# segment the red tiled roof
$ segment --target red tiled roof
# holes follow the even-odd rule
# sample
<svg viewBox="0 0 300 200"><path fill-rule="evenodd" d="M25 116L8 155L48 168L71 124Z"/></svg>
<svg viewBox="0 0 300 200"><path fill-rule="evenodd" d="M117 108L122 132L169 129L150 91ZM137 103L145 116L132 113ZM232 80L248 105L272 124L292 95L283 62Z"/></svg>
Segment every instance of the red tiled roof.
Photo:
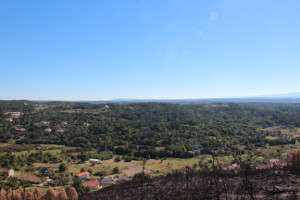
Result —
<svg viewBox="0 0 300 200"><path fill-rule="evenodd" d="M6 168L4 168L0 170L2 171L0 172L5 173L9 173L10 169Z"/></svg>
<svg viewBox="0 0 300 200"><path fill-rule="evenodd" d="M23 128L15 128L16 131L25 131L25 129Z"/></svg>
<svg viewBox="0 0 300 200"><path fill-rule="evenodd" d="M90 175L90 173L88 172L82 172L80 173L76 173L76 176L83 176Z"/></svg>
<svg viewBox="0 0 300 200"><path fill-rule="evenodd" d="M232 167L237 168L239 166L236 164L232 164Z"/></svg>
<svg viewBox="0 0 300 200"><path fill-rule="evenodd" d="M89 181L91 182L86 182L86 184L88 187L92 187L99 186L100 182L99 184L99 181Z"/></svg>

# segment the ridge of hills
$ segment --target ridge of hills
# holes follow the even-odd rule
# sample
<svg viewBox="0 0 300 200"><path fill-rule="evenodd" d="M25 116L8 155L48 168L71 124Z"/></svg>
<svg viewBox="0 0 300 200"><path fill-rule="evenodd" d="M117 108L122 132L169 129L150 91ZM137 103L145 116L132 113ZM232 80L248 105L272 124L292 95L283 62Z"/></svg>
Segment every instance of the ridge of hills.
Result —
<svg viewBox="0 0 300 200"><path fill-rule="evenodd" d="M121 99L101 100L76 100L72 101L56 100L32 100L38 102L56 102L54 101L61 102L75 102L95 104L99 104L116 103L120 104L133 103L146 103L150 102L161 103L172 103L186 105L191 104L195 104L218 103L300 103L300 92L293 93L279 94L268 95L264 95L244 97L235 97L213 98L198 98L176 99L125 99L119 98Z"/></svg>

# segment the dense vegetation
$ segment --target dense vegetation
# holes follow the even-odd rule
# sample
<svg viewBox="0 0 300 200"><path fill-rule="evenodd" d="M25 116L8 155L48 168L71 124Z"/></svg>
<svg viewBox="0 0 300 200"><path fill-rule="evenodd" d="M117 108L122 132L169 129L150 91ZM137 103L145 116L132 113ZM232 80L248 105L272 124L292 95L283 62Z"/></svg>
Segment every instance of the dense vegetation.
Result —
<svg viewBox="0 0 300 200"><path fill-rule="evenodd" d="M271 132L266 128L279 126L289 128L300 127L300 104L210 104L186 105L154 103L120 104L109 104L65 103L61 102L39 103L23 101L0 101L0 141L5 142L12 140L19 144L60 144L86 148L97 149L101 156L108 159L114 154L122 155L126 160L146 158L180 157L185 158L206 153L210 153L218 148L220 154L226 154L235 150L245 151L268 144L273 145L293 143L298 142L296 137L290 139L282 138L281 131ZM4 112L17 111L22 113L20 117L15 119L11 122L6 121L7 117ZM27 130L23 132L16 131L14 127L23 127ZM267 140L267 136L276 136L276 140ZM52 133L45 132L44 128L52 128ZM46 121L50 124L41 124L40 121ZM56 132L61 128L64 132ZM68 124L61 124L64 120Z"/></svg>

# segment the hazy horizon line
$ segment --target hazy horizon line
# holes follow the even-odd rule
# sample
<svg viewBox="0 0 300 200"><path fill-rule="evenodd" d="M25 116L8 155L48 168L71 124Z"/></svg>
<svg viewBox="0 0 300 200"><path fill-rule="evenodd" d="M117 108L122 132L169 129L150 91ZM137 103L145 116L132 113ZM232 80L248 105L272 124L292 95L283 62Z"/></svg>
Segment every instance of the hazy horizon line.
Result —
<svg viewBox="0 0 300 200"><path fill-rule="evenodd" d="M17 101L60 101L64 102L73 101L105 101L134 101L153 100L196 100L215 99L232 99L251 98L300 98L300 92L293 92L291 93L271 94L254 95L240 96L212 97L205 97L185 98L121 98L101 99L97 99L93 100L85 99L78 100L72 99L67 100L59 99L54 100L54 99L6 99L0 99L0 100L5 101L10 101L8 100ZM295 96L287 96L289 95L297 95Z"/></svg>

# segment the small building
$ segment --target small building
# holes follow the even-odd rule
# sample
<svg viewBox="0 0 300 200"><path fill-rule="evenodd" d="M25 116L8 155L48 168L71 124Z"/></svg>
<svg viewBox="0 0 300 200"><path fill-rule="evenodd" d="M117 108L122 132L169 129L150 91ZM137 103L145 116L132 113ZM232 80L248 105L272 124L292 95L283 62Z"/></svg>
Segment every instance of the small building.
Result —
<svg viewBox="0 0 300 200"><path fill-rule="evenodd" d="M12 122L12 118L6 118L5 121L10 122Z"/></svg>
<svg viewBox="0 0 300 200"><path fill-rule="evenodd" d="M94 159L93 158L89 159L90 164L91 163L94 163L101 164L101 160L99 159Z"/></svg>
<svg viewBox="0 0 300 200"><path fill-rule="evenodd" d="M237 170L238 170L239 166L237 164L233 164L230 166L228 166L222 169L225 171L228 172L233 172Z"/></svg>
<svg viewBox="0 0 300 200"><path fill-rule="evenodd" d="M45 121L41 121L40 124L43 125L48 125L50 122Z"/></svg>
<svg viewBox="0 0 300 200"><path fill-rule="evenodd" d="M118 181L128 181L129 179L130 178L126 175L122 175L121 177L120 175Z"/></svg>
<svg viewBox="0 0 300 200"><path fill-rule="evenodd" d="M275 164L274 168L275 167L279 169L283 169L288 166L286 161L279 161Z"/></svg>
<svg viewBox="0 0 300 200"><path fill-rule="evenodd" d="M66 121L62 121L61 124L62 125L67 125L67 122Z"/></svg>
<svg viewBox="0 0 300 200"><path fill-rule="evenodd" d="M91 124L87 123L84 123L85 126L89 126Z"/></svg>
<svg viewBox="0 0 300 200"><path fill-rule="evenodd" d="M11 117L14 118L19 118L21 114L20 112L11 112Z"/></svg>
<svg viewBox="0 0 300 200"><path fill-rule="evenodd" d="M42 147L41 146L37 146L35 149L36 150L40 150L38 151L42 150Z"/></svg>
<svg viewBox="0 0 300 200"><path fill-rule="evenodd" d="M80 173L76 173L76 176L80 179L88 179L90 175L90 173L88 172L82 172Z"/></svg>
<svg viewBox="0 0 300 200"><path fill-rule="evenodd" d="M98 181L88 181L90 182L86 182L87 187L91 189L92 190L96 190L100 188L100 182Z"/></svg>
<svg viewBox="0 0 300 200"><path fill-rule="evenodd" d="M59 133L63 133L65 131L62 129L58 129L57 132Z"/></svg>
<svg viewBox="0 0 300 200"><path fill-rule="evenodd" d="M26 131L25 128L15 128L16 131L25 132Z"/></svg>
<svg viewBox="0 0 300 200"><path fill-rule="evenodd" d="M271 164L275 164L280 160L278 159L270 159L269 162Z"/></svg>
<svg viewBox="0 0 300 200"><path fill-rule="evenodd" d="M40 171L40 173L44 176L48 176L53 175L53 171L50 169L46 168L42 168Z"/></svg>
<svg viewBox="0 0 300 200"><path fill-rule="evenodd" d="M1 168L1 173L3 173L9 176L13 176L14 174L14 169L3 168L2 170Z"/></svg>
<svg viewBox="0 0 300 200"><path fill-rule="evenodd" d="M101 184L104 185L108 185L115 184L115 180L111 177L107 177L109 178L105 178L101 180Z"/></svg>
<svg viewBox="0 0 300 200"><path fill-rule="evenodd" d="M231 167L238 168L238 166L236 163L231 165L233 166Z"/></svg>
<svg viewBox="0 0 300 200"><path fill-rule="evenodd" d="M49 128L47 128L43 130L46 131L44 132L51 133L52 130Z"/></svg>

